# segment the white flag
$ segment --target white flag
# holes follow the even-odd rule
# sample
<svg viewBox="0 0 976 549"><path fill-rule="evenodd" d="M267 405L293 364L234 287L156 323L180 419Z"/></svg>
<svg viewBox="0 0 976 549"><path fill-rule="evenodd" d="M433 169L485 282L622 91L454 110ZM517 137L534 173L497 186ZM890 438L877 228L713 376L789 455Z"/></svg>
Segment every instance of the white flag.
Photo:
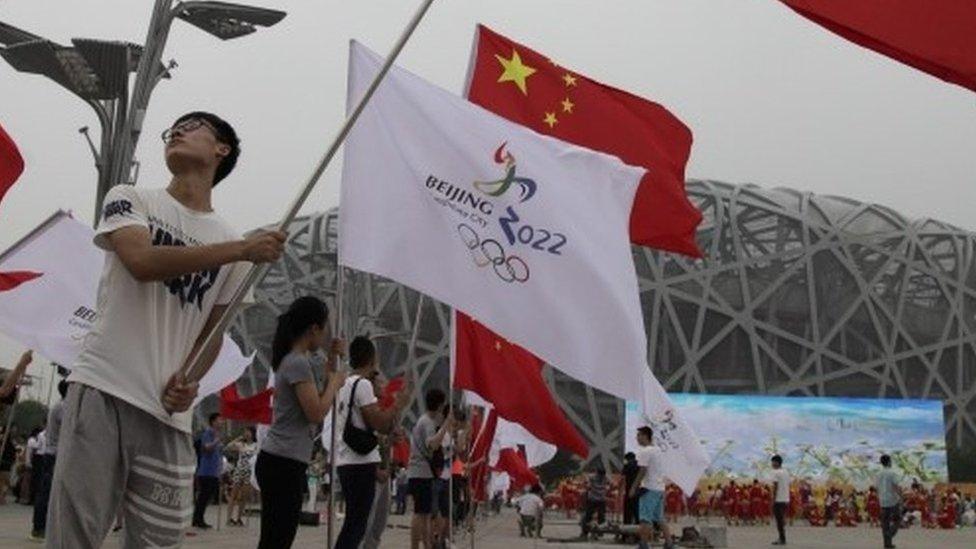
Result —
<svg viewBox="0 0 976 549"><path fill-rule="evenodd" d="M643 170L625 165L619 159L537 134L434 86L407 71L394 67L381 85L346 142L341 195L340 260L344 265L393 279L464 312L568 374L605 391L628 398L639 398L639 372L646 367L646 340L627 228L632 204ZM355 42L351 47L349 103L356 103L381 66L381 58Z"/></svg>
<svg viewBox="0 0 976 549"><path fill-rule="evenodd" d="M625 165L618 158L565 143L506 120L437 87L396 66L383 81L346 142L341 195L339 254L341 264L395 280L464 312L508 340L523 347L570 376L623 399L643 401L652 419L670 409L675 429L671 431L667 474L689 493L704 470L701 445L688 426L675 415L669 399L646 365L646 338L629 238L629 217L635 192L643 170ZM381 67L381 58L357 43L351 44L348 105L355 105Z"/></svg>
<svg viewBox="0 0 976 549"><path fill-rule="evenodd" d="M93 244L94 231L65 212L57 212L12 248L0 256L0 272L30 273L31 278L6 291L0 291L0 332L51 361L71 367L81 350L83 340L97 315L95 305L99 279L104 261L104 252ZM252 361L243 356L239 347L226 335L218 359L200 382L199 400L235 381Z"/></svg>
<svg viewBox="0 0 976 549"><path fill-rule="evenodd" d="M689 496L693 493L710 460L694 432L671 402L663 388L647 368L640 381L642 396L639 400L640 420L642 425L651 426L653 433L653 444L662 451L662 460L663 474L680 487L685 494Z"/></svg>

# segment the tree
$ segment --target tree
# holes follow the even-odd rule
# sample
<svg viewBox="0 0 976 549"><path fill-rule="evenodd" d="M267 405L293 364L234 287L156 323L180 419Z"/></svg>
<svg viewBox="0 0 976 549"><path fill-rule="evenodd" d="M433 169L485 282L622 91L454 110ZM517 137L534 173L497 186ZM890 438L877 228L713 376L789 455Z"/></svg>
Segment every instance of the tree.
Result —
<svg viewBox="0 0 976 549"><path fill-rule="evenodd" d="M12 409L8 409L7 414L14 413L13 424L17 427L17 431L23 436L27 436L34 428L43 426L46 422L48 411L46 406L41 402L34 400L25 400L17 403Z"/></svg>

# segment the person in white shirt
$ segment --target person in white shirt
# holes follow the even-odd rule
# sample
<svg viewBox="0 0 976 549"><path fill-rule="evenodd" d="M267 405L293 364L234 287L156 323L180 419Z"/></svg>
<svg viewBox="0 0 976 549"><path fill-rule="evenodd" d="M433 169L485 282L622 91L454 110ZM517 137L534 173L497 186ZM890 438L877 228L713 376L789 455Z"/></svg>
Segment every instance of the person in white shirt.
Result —
<svg viewBox="0 0 976 549"><path fill-rule="evenodd" d="M638 505L638 517L639 523L638 532L640 539L639 548L644 549L649 548L648 543L652 541L654 524L659 525L664 537L664 549L670 549L674 547L669 528L664 518L664 496L665 484L661 461L662 451L653 444L653 430L648 425L637 428L637 440L639 447L636 453L639 470L637 478L632 486L630 496L639 496Z"/></svg>
<svg viewBox="0 0 976 549"><path fill-rule="evenodd" d="M178 546L187 527L195 459L191 436L191 408L198 391L198 382L184 379L184 367L199 351L205 370L215 362L222 340L219 333L209 348L201 347L248 273L249 263L275 262L282 253L286 234L259 231L245 238L212 209L213 188L232 172L240 153L239 140L232 126L212 113L192 112L180 117L163 134L166 164L173 177L166 188L142 188L120 183L106 193L94 244L107 251L97 293L97 316L70 373L49 509L48 548L101 546L120 508L126 525L123 547Z"/></svg>
<svg viewBox="0 0 976 549"><path fill-rule="evenodd" d="M786 545L785 524L786 513L789 507L790 501L790 486L791 480L788 471L782 467L783 458L779 455L774 455L771 459L771 464L773 469L772 480L774 484L774 504L773 508L778 534L778 540L774 541L771 545Z"/></svg>
<svg viewBox="0 0 976 549"><path fill-rule="evenodd" d="M357 549L365 536L369 516L375 496L377 468L381 460L374 431L389 433L397 426L401 411L407 406L412 391L408 385L396 395L393 407L384 410L380 407L371 381L378 373L378 359L375 347L368 338L360 336L354 339L349 345L349 358L352 371L337 395L338 411L336 418L336 470L346 505L346 514L342 529L339 533L334 549Z"/></svg>
<svg viewBox="0 0 976 549"><path fill-rule="evenodd" d="M540 497L541 487L537 485L530 488L526 486L524 493L516 498L513 502L518 511L519 517L519 523L520 537L534 537L541 538L541 532L543 524L543 518L545 506L543 499Z"/></svg>

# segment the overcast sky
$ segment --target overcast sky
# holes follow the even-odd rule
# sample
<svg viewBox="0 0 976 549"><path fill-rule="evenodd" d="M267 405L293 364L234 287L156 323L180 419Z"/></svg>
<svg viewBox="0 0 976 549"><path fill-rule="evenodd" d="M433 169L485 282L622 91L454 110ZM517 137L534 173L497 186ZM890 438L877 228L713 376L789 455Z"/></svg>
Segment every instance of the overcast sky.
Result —
<svg viewBox="0 0 976 549"><path fill-rule="evenodd" d="M849 43L802 18L774 0L437 0L400 59L400 64L448 90L461 93L475 25L481 22L556 59L563 66L665 104L693 130L695 138L688 176L841 195L886 205L913 217L933 217L973 230L976 192L976 95ZM391 47L420 0L258 0L258 4L290 13L278 26L226 43L176 20L163 58L179 61L173 79L160 83L153 96L136 156L142 165L139 185L158 187L168 183L159 134L182 112L199 109L216 111L234 124L243 140L243 155L234 174L216 189L215 207L243 231L278 220L343 120L348 40L355 38L383 54ZM99 126L90 107L43 77L21 74L0 61L0 122L21 146L28 169L0 206L0 251L57 209L73 210L79 219L91 222L96 175L89 150L77 129ZM144 42L151 6L150 0L0 0L0 20L63 44L78 37ZM310 213L337 205L339 160L328 171L306 207ZM21 350L0 336L0 364L9 367Z"/></svg>

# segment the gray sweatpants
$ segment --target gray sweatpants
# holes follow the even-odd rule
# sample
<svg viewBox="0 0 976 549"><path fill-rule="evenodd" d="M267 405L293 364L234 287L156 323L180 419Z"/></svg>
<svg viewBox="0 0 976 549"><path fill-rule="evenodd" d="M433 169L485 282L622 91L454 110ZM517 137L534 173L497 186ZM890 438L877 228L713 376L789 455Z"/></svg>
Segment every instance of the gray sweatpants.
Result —
<svg viewBox="0 0 976 549"><path fill-rule="evenodd" d="M121 506L124 512L124 548L179 547L192 514L192 484L195 461L190 435L162 423L151 415L121 400L92 388L75 383L69 387L66 398L48 514L47 547L57 549L100 548Z"/></svg>

